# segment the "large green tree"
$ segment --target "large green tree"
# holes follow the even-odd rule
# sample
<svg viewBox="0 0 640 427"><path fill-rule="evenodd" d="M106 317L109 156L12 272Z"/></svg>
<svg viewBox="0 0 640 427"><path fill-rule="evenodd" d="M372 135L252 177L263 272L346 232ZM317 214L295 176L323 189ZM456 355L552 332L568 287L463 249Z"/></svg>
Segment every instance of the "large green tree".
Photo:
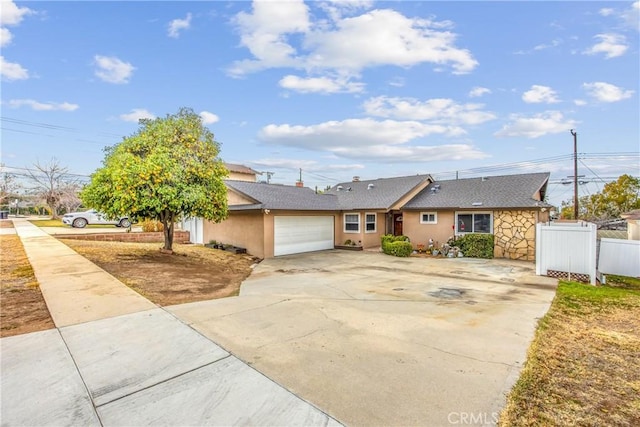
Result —
<svg viewBox="0 0 640 427"><path fill-rule="evenodd" d="M214 135L202 123L200 117L189 108L181 108L178 113L161 118L140 120L140 129L115 146L107 148L103 166L92 175L90 184L83 189L81 197L85 205L99 210L112 217L127 215L134 219L150 218L161 221L164 226L164 250L172 251L174 224L179 218L195 216L218 222L227 218L226 187L223 180L229 173L219 157L220 145L214 139Z"/></svg>
<svg viewBox="0 0 640 427"><path fill-rule="evenodd" d="M598 220L620 218L620 214L635 209L640 209L640 179L627 174L621 176L615 181L605 184L602 191L588 196L584 196L579 199L579 213L580 219L589 220ZM568 218L573 219L573 201L563 201L562 214L563 218Z"/></svg>

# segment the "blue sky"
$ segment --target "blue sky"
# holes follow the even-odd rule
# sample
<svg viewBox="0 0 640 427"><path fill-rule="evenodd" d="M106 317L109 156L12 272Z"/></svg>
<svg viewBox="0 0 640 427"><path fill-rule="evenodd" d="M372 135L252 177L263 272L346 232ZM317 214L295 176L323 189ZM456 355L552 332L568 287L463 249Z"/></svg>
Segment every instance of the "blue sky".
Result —
<svg viewBox="0 0 640 427"><path fill-rule="evenodd" d="M2 111L2 162L9 167L26 167L55 157L73 173L87 176L102 164L103 149L136 131L138 118L164 116L183 106L194 108L222 144L221 159L273 173L272 182L293 185L301 169L305 186L323 188L359 175L362 179L428 173L439 179L497 174L551 171L550 201L557 204L572 197L572 186L557 183L573 173L571 128L578 131L579 172L589 182L580 186L581 196L602 189L602 181L627 173L640 176L639 2L455 2L292 1L138 2L2 1L1 33Z"/></svg>

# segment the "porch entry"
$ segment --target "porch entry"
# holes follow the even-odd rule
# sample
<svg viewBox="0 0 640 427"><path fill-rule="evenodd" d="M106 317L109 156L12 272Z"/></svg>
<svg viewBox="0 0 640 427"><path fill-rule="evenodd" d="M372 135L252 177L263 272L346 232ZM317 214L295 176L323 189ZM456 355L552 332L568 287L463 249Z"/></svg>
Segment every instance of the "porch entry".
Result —
<svg viewBox="0 0 640 427"><path fill-rule="evenodd" d="M402 213L394 213L393 216L393 233L395 236L399 236L403 234L403 217Z"/></svg>

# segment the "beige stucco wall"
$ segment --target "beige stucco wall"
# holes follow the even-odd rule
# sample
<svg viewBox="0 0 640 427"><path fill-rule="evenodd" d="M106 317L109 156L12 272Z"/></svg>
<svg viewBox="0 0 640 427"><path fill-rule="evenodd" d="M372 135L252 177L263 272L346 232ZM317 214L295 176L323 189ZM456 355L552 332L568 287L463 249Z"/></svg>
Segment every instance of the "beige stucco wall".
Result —
<svg viewBox="0 0 640 427"><path fill-rule="evenodd" d="M415 249L418 244L428 245L429 238L433 240L435 245L445 243L453 236L454 232L452 226L454 223L455 213L452 211L437 211L437 224L420 224L420 216L421 212L415 211L405 211L403 214L403 234L409 237Z"/></svg>
<svg viewBox="0 0 640 427"><path fill-rule="evenodd" d="M548 212L528 211L517 210L515 211L493 211L493 231L495 239L494 250L494 257L527 260L535 260L535 223L548 221ZM434 243L439 245L448 241L454 233L453 227L455 220L455 211L437 211L437 224L420 224L420 212L406 211L403 214L403 233L409 237L415 248L419 243L428 246L429 239L433 239Z"/></svg>
<svg viewBox="0 0 640 427"><path fill-rule="evenodd" d="M211 240L246 248L248 253L260 258L270 258L274 256L274 216L334 216L334 228L342 227L342 215L335 213L316 211L270 211L268 215L261 211L243 212L231 211L227 220L217 224L205 220L204 229L204 240L206 244ZM335 243L341 242L336 238Z"/></svg>
<svg viewBox="0 0 640 427"><path fill-rule="evenodd" d="M344 244L346 240L349 240L362 243L363 248L375 248L381 246L381 236L385 234L385 213L372 211L349 211L345 212L337 213L334 220L335 228L335 244L340 245ZM344 231L344 213L353 214L358 214L360 217L360 232L356 233ZM376 214L376 232L365 232L365 214Z"/></svg>
<svg viewBox="0 0 640 427"><path fill-rule="evenodd" d="M204 221L203 232L204 240L205 244L212 240L222 243L235 245L241 247L246 248L248 253L257 257L261 258L265 257L264 221L262 212L257 212L247 213L231 212L226 220L217 224L210 221ZM271 244L271 257L273 253L273 244Z"/></svg>
<svg viewBox="0 0 640 427"><path fill-rule="evenodd" d="M498 258L502 258L535 261L535 241L536 225L538 214L534 211L494 211L493 220L493 224L495 240L494 245L494 256Z"/></svg>
<svg viewBox="0 0 640 427"><path fill-rule="evenodd" d="M230 189L227 192L227 199L228 205L243 205L256 203L256 201L245 197L241 195Z"/></svg>
<svg viewBox="0 0 640 427"><path fill-rule="evenodd" d="M240 173L238 172L229 171L229 175L227 179L239 181L244 181L255 182L257 181L256 176L255 174Z"/></svg>

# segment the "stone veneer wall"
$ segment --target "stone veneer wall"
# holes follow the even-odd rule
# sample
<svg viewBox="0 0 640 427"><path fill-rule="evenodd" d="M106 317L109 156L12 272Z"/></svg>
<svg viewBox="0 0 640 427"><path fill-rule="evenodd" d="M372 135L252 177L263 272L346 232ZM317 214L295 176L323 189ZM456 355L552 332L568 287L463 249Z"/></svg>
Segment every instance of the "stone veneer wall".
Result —
<svg viewBox="0 0 640 427"><path fill-rule="evenodd" d="M519 260L526 260L531 261L535 260L535 246L536 218L535 211L495 211L493 223L495 243L494 244L494 256L497 258L505 258Z"/></svg>

